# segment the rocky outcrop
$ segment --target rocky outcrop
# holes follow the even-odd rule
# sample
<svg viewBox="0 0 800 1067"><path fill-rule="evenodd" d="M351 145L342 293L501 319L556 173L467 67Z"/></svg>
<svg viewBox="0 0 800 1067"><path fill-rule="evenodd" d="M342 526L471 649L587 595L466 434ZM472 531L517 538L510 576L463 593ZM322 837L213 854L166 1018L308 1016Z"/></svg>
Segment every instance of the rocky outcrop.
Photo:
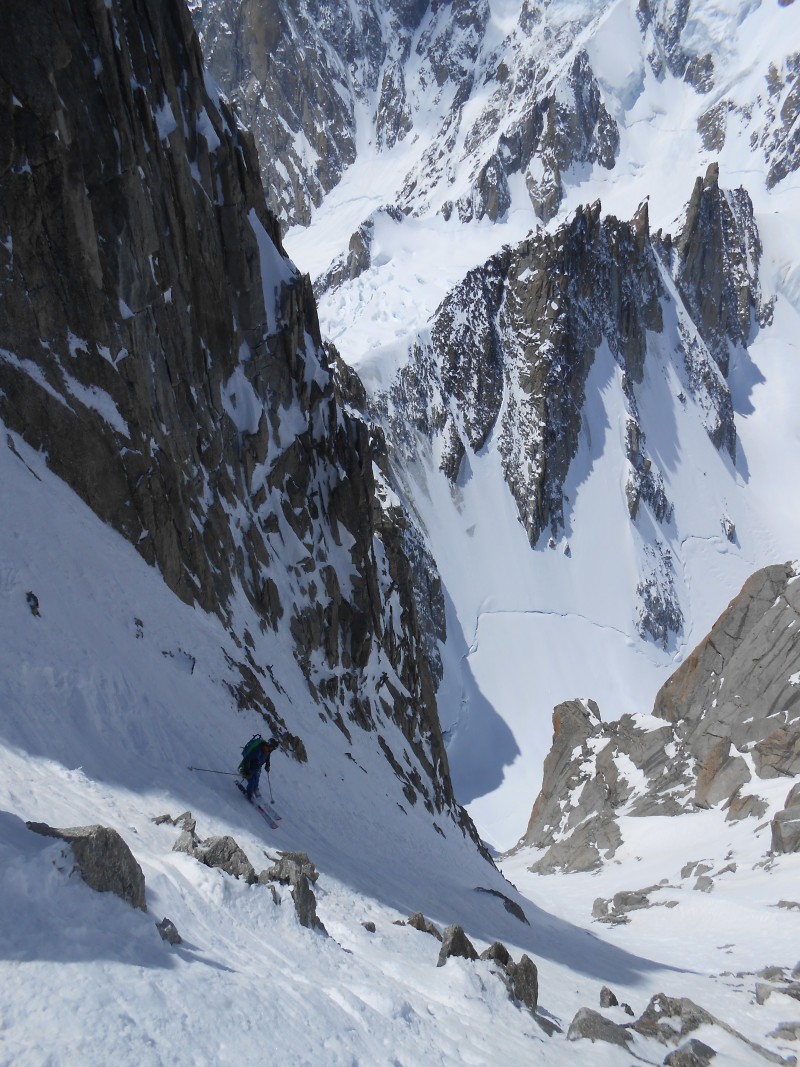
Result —
<svg viewBox="0 0 800 1067"><path fill-rule="evenodd" d="M598 1012L592 1009L584 1007L577 1012L571 1023L567 1033L567 1040L572 1041L584 1040L597 1041L618 1045L627 1048L633 1037L627 1029L606 1018Z"/></svg>
<svg viewBox="0 0 800 1067"><path fill-rule="evenodd" d="M596 921L611 925L622 925L630 922L630 913L636 911L658 906L675 907L678 901L651 901L650 896L664 888L663 884L647 887L633 891L621 891L615 894L612 899L597 898L594 902L592 909L592 916Z"/></svg>
<svg viewBox="0 0 800 1067"><path fill-rule="evenodd" d="M324 925L317 915L315 895L311 887L318 879L319 875L314 864L305 853L284 852L280 854L277 862L259 876L259 882L266 883L272 880L289 885L296 912L300 925L327 935Z"/></svg>
<svg viewBox="0 0 800 1067"><path fill-rule="evenodd" d="M523 121L502 138L503 156L511 173L518 167L524 174L529 195L535 211L545 223L557 215L564 195L563 175L570 167L597 164L608 170L613 169L619 147L619 132L616 123L606 108L586 52L581 50L577 53L568 70Z"/></svg>
<svg viewBox="0 0 800 1067"><path fill-rule="evenodd" d="M459 957L471 960L478 960L478 953L460 925L453 924L445 928L442 938L442 946L440 950L437 965L439 967L444 966L450 957Z"/></svg>
<svg viewBox="0 0 800 1067"><path fill-rule="evenodd" d="M798 125L800 114L800 52L795 52L786 57L780 69L771 64L766 78L767 96L767 124L760 136L760 142L769 165L767 188L772 188L800 167L800 131Z"/></svg>
<svg viewBox="0 0 800 1067"><path fill-rule="evenodd" d="M554 709L554 743L545 762L543 784L521 844L546 850L531 868L539 872L594 869L613 856L622 841L619 813L640 817L674 815L708 807L723 807L730 821L763 816L768 806L758 795L758 779L800 776L800 688L797 669L800 635L800 583L792 564L767 567L751 577L702 642L670 678L656 697L653 714L664 726L640 725L628 714L616 722L604 723L595 702L570 701ZM772 823L774 852L796 851L800 845L800 787L793 787ZM596 901L596 918L608 922L623 921L631 903L623 893L610 902ZM711 889L710 866L693 866L681 875L699 877L695 889ZM640 891L633 907L651 906L646 896L661 886Z"/></svg>
<svg viewBox="0 0 800 1067"><path fill-rule="evenodd" d="M390 147L405 136L410 126L403 67L412 36L427 7L421 0L390 0L381 12L376 6L309 0L259 2L234 0L200 0L190 6L211 70L255 134L270 209L280 218L299 224L309 223L312 210L339 181L345 168L356 159L356 110L374 101L376 134L380 144Z"/></svg>
<svg viewBox="0 0 800 1067"><path fill-rule="evenodd" d="M243 880L249 885L255 884L258 880L255 870L245 852L232 837L227 835L201 840L193 829L182 831L173 846L173 851L186 853L206 866L220 869L232 877Z"/></svg>
<svg viewBox="0 0 800 1067"><path fill-rule="evenodd" d="M767 187L772 188L797 169L800 159L800 139L796 121L800 112L800 52L790 52L778 63L763 61L763 90L745 103L734 94L723 96L728 90L724 65L718 62L725 55L718 52L716 64L711 52L703 49L712 43L702 26L703 7L686 0L641 0L637 12L649 63L656 75L662 78L667 71L689 83L701 95L707 95L713 102L698 120L698 130L708 151L720 151L727 141L729 127L747 129L751 150L760 150L767 165Z"/></svg>
<svg viewBox="0 0 800 1067"><path fill-rule="evenodd" d="M659 523L668 523L673 513L660 472L648 454L646 430L641 424L636 396L647 355L647 331L662 331L663 264L674 270L679 289L686 294L685 317L696 333L684 336L687 383L706 415L706 428L717 446L735 450L732 401L725 381L709 352L721 359L731 344L743 344L760 299L756 266L760 249L746 192L726 193L700 183L690 204L682 235L676 243L660 234L650 237L646 202L629 224L601 214L600 203L578 210L573 220L551 235L540 234L471 271L440 305L430 326L430 345L419 344L386 399L376 399L377 412L399 411L397 422L386 421L388 439L401 458L410 427L443 440L441 468L456 482L463 456L480 451L492 431L499 431L504 473L533 546L548 528L553 533L564 525L563 483L578 446L586 378L599 345L605 340L621 367L629 414L625 445L630 466L627 490L629 511L634 522L644 502ZM654 561L659 581L643 579L641 599L652 598L646 615L661 622L651 624L655 640L680 624L670 599L664 559Z"/></svg>
<svg viewBox="0 0 800 1067"><path fill-rule="evenodd" d="M800 852L800 782L789 791L784 808L776 814L772 821L772 851L776 853L787 853ZM796 740L795 747L800 747L800 742Z"/></svg>
<svg viewBox="0 0 800 1067"><path fill-rule="evenodd" d="M703 339L723 373L727 377L731 350L748 346L755 323L766 321L770 311L762 306L758 269L762 250L749 195L741 188L731 191L720 190L718 164L710 164L704 179L697 178L681 233L673 245L676 281L684 301ZM721 440L718 445L725 444L733 456L733 440Z"/></svg>
<svg viewBox="0 0 800 1067"><path fill-rule="evenodd" d="M703 95L713 88L715 72L713 58L709 52L699 52L695 44L687 45L686 38L693 36L686 31L691 22L691 0L677 0L676 4L665 0L643 0L638 6L638 15L640 26L650 44L648 59L657 76L662 77L667 70L675 76L683 79Z"/></svg>
<svg viewBox="0 0 800 1067"><path fill-rule="evenodd" d="M111 892L136 909L146 911L145 879L142 870L123 838L114 829L98 825L58 829L43 823L29 822L25 824L29 830L42 835L59 839L69 843L75 862L74 868L88 886L97 892Z"/></svg>
<svg viewBox="0 0 800 1067"><path fill-rule="evenodd" d="M512 999L522 1004L532 1012L536 1012L538 1004L538 969L531 959L524 953L518 963L510 959L506 965L509 992Z"/></svg>
<svg viewBox="0 0 800 1067"><path fill-rule="evenodd" d="M340 255L325 273L318 277L314 284L314 293L317 298L328 292L334 291L346 282L352 280L368 270L371 264L371 250L374 233L374 218L369 218L351 236L347 254Z"/></svg>
<svg viewBox="0 0 800 1067"><path fill-rule="evenodd" d="M702 769L716 763L720 772L725 771L733 752L750 755L748 762L757 777L770 778L800 774L800 690L795 681L798 647L797 625L800 612L800 586L792 563L765 568L751 577L715 624L710 633L666 683L657 696L652 714L670 724L679 740ZM731 749L719 747L729 740ZM718 776L710 772L711 782Z"/></svg>
<svg viewBox="0 0 800 1067"><path fill-rule="evenodd" d="M652 522L665 531L664 538L648 536L639 552L635 623L642 636L667 648L683 624L668 533L674 510L657 457L651 455L639 401L649 351L662 352L647 336L664 331L666 314L676 330L681 403L691 393L697 414L715 446L737 456L732 396L725 377L731 353L745 346L758 316L763 318L758 273L760 245L747 192L721 190L714 169L705 182L698 179L679 239L650 232L646 201L628 223L603 215L600 203L578 209L572 220L551 234L540 233L475 267L444 299L388 390L373 396L370 409L385 431L394 469L401 472L416 460L420 437L428 439L443 471L454 484L493 435L505 478L532 547L561 534L570 519L563 488L583 437L587 379L601 345L607 345L618 365L625 410L626 503L632 523ZM728 539L736 537L732 522L723 516L722 529Z"/></svg>
<svg viewBox="0 0 800 1067"><path fill-rule="evenodd" d="M620 137L584 49L569 56L583 24L556 19L551 26L539 26L525 11L501 48L496 48L489 4L460 0L447 5L404 2L320 5L316 0L248 0L198 0L190 7L213 73L255 133L271 210L290 223L308 224L314 208L338 182L357 154L356 116L369 123L375 147L386 152L405 138L423 137L429 146L403 180L396 203L406 214L427 211L437 187L453 182L453 155L460 150L467 176L443 211L448 216L456 209L462 221L502 218L510 203L509 175L523 173L535 211L546 221L555 215L563 197L563 176L574 166L613 167ZM532 34L551 55L553 71L531 66L528 55ZM488 83L493 88L476 121L465 105ZM519 77L508 75L518 65Z"/></svg>
<svg viewBox="0 0 800 1067"><path fill-rule="evenodd" d="M283 690L271 663L293 654L323 715L345 731L389 719L403 732L403 751L392 756L406 788L433 810L449 809L467 832L475 832L453 799L435 706L436 661L430 661L407 571L408 520L397 503L391 512L382 506L375 474L383 445L379 435L341 402L330 353L321 344L310 280L297 272L282 250L276 219L266 210L254 145L205 74L187 10L179 0L85 0L54 12L39 0L10 12L9 32L0 45L0 259L0 419L46 455L51 468L159 569L175 594L221 616L239 652L229 657L229 687L239 706L258 710L274 728L286 725L275 709ZM231 604L243 593L259 623L255 635L238 623ZM13 42L27 41L24 57Z"/></svg>
<svg viewBox="0 0 800 1067"><path fill-rule="evenodd" d="M388 398L400 417L386 427L391 444L401 450L409 426L444 440L441 467L455 482L465 453L480 451L491 432L499 430L504 473L533 546L545 530L563 526L563 483L577 448L586 379L598 345L605 339L623 367L630 386L641 379L648 329L659 330L661 286L657 261L638 220L627 224L601 214L600 203L579 210L572 221L552 235L540 234L473 271L442 302L431 325L431 346L414 351L410 367L400 374ZM645 447L643 434L637 443L644 463Z"/></svg>
<svg viewBox="0 0 800 1067"><path fill-rule="evenodd" d="M407 920L407 925L417 930L428 934L434 937L437 941L442 942L443 938L441 933L434 923L426 919L420 911L411 915Z"/></svg>
<svg viewBox="0 0 800 1067"><path fill-rule="evenodd" d="M653 996L644 1011L634 1022L620 1023L586 1006L578 1011L569 1027L567 1039L571 1041L587 1040L629 1047L635 1036L638 1049L647 1049L647 1062L660 1062L671 1067L707 1067L718 1054L712 1046L692 1035L702 1027L704 1039L712 1040L715 1033L726 1048L735 1048L749 1062L768 1062L790 1067L796 1062L793 1056L785 1058L752 1040L743 1033L688 998L677 998L660 993ZM662 1061L663 1046L670 1049Z"/></svg>
<svg viewBox="0 0 800 1067"><path fill-rule="evenodd" d="M677 1054L683 1049L683 1055L671 1054L670 1064L692 1064L689 1054L694 1054L696 1063L708 1063L713 1057L714 1050L708 1046L696 1047L702 1044L696 1038L686 1042L682 1041L701 1027L716 1027L745 1046L750 1055L755 1054L768 1062L788 1065L794 1063L794 1057L786 1059L754 1042L739 1031L688 998L677 998L658 993L652 998L642 1015L630 1027L643 1037L654 1039L665 1046L678 1045Z"/></svg>

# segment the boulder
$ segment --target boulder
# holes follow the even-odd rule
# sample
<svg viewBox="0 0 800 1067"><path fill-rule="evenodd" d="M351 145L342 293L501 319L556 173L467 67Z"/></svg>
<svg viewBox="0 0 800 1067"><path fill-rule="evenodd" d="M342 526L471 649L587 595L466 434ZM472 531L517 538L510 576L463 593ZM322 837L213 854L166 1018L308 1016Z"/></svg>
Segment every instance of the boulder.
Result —
<svg viewBox="0 0 800 1067"><path fill-rule="evenodd" d="M506 967L506 971L509 981L509 989L513 998L525 1005L530 1011L535 1012L538 1004L538 969L531 959L524 953L519 962L509 961Z"/></svg>
<svg viewBox="0 0 800 1067"><path fill-rule="evenodd" d="M499 964L505 969L512 960L510 954L507 949L501 942L495 941L490 946L490 947L480 954L480 959L486 961L493 961Z"/></svg>
<svg viewBox="0 0 800 1067"><path fill-rule="evenodd" d="M153 818L152 822L157 825L162 825L166 823L175 826L180 826L182 830L189 832L194 832L196 828L196 821L193 817L191 811L187 811L177 816L173 817L167 813Z"/></svg>
<svg viewBox="0 0 800 1067"><path fill-rule="evenodd" d="M278 861L269 869L261 873L258 880L264 882L271 879L290 886L291 892L299 922L302 926L328 934L323 924L316 914L316 898L310 885L318 880L319 874L315 866L306 853L300 852L285 852L280 854Z"/></svg>
<svg viewBox="0 0 800 1067"><path fill-rule="evenodd" d="M174 923L169 918L164 917L161 922L155 924L162 939L173 945L182 944L182 939Z"/></svg>
<svg viewBox="0 0 800 1067"><path fill-rule="evenodd" d="M694 1037L666 1056L664 1060L665 1067L708 1067L711 1061L717 1054L715 1050Z"/></svg>
<svg viewBox="0 0 800 1067"><path fill-rule="evenodd" d="M713 1015L687 998L674 998L661 994L656 994L648 1004L642 1015L632 1024L632 1028L645 1037L653 1037L665 1044L672 1044L678 1039L691 1033L702 1025L714 1025L716 1021Z"/></svg>
<svg viewBox="0 0 800 1067"><path fill-rule="evenodd" d="M301 926L327 934L324 925L318 917L316 911L316 898L306 875L301 873L292 885L291 892L299 922Z"/></svg>
<svg viewBox="0 0 800 1067"><path fill-rule="evenodd" d="M800 1041L800 1021L791 1021L787 1022L781 1022L768 1036L777 1040Z"/></svg>
<svg viewBox="0 0 800 1067"><path fill-rule="evenodd" d="M243 880L249 884L253 884L258 881L256 873L246 854L232 837L226 835L209 839L198 857L206 866L218 868L235 877Z"/></svg>
<svg viewBox="0 0 800 1067"><path fill-rule="evenodd" d="M457 924L452 924L445 929L443 936L443 941L437 964L438 967L444 966L448 958L456 956L472 960L478 959L478 955L474 947L467 937L462 927Z"/></svg>
<svg viewBox="0 0 800 1067"><path fill-rule="evenodd" d="M194 820L190 820L191 829L183 830L173 845L173 851L186 853L210 868L218 868L235 877L243 879L249 884L253 884L259 880L254 869L247 856L235 840L228 835L202 840L198 837L194 829Z"/></svg>
<svg viewBox="0 0 800 1067"><path fill-rule="evenodd" d="M624 1027L613 1022L594 1010L584 1007L577 1012L571 1023L567 1033L567 1040L572 1041L583 1040L600 1041L621 1046L627 1048L632 1038L628 1030Z"/></svg>
<svg viewBox="0 0 800 1067"><path fill-rule="evenodd" d="M182 852L192 856L198 858L197 854L201 847L201 843L193 829L191 830L185 830L181 833L173 844L172 851Z"/></svg>
<svg viewBox="0 0 800 1067"><path fill-rule="evenodd" d="M146 912L145 879L142 870L126 843L116 830L98 825L59 829L54 828L43 823L27 822L28 829L45 836L62 839L71 845L76 867L86 885L99 892L112 892L135 908Z"/></svg>
<svg viewBox="0 0 800 1067"><path fill-rule="evenodd" d="M319 876L314 864L304 852L285 852L280 854L279 859L265 873L267 878L286 884L293 885L304 875L311 883L315 883Z"/></svg>
<svg viewBox="0 0 800 1067"><path fill-rule="evenodd" d="M426 919L422 913L418 912L411 915L407 921L407 925L421 932L424 932L434 937L440 942L442 941L442 934L432 922Z"/></svg>

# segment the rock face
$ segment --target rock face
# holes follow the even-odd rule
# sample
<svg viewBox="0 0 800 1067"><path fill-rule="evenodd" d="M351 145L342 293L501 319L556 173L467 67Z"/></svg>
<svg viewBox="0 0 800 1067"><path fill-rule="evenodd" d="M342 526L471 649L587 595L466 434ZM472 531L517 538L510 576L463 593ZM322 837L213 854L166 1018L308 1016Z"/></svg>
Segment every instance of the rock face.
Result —
<svg viewBox="0 0 800 1067"><path fill-rule="evenodd" d="M758 779L800 776L800 687L797 670L800 654L800 584L793 564L769 567L752 576L703 641L659 691L652 714L665 725L642 727L628 714L616 722L604 723L594 702L570 701L554 709L554 743L545 763L543 785L521 844L546 849L533 868L540 871L593 869L612 856L623 840L618 820L621 809L634 816L673 815L702 808L723 806L729 820L763 815L767 806L758 796ZM794 786L787 795L786 806L773 820L772 849L778 853L800 849L800 787ZM607 907L600 917L619 913L616 900L613 913ZM707 874L710 867L685 873ZM640 774L632 781L631 764Z"/></svg>
<svg viewBox="0 0 800 1067"><path fill-rule="evenodd" d="M552 236L541 234L475 269L444 299L433 320L430 347L417 347L410 367L399 377L388 399L404 420L423 433L443 438L441 468L456 482L464 456L480 451L491 433L499 431L505 476L533 546L545 531L557 531L564 523L563 483L577 447L586 378L599 343L605 338L623 367L634 406L633 383L641 380L647 331L661 329L659 265L646 236L646 221L626 224L602 215L599 203L578 211L573 220ZM399 425L388 424L388 438L398 449L403 444ZM637 444L644 462L644 439Z"/></svg>
<svg viewBox="0 0 800 1067"><path fill-rule="evenodd" d="M743 188L725 193L719 186L719 166L711 163L704 180L697 179L681 233L675 244L676 276L678 287L702 337L723 373L727 376L731 349L747 347L755 321L767 321L772 310L762 306L758 269L762 250L749 196ZM723 438L716 443L725 445L734 457L734 441Z"/></svg>
<svg viewBox="0 0 800 1067"><path fill-rule="evenodd" d="M314 0L292 2L247 0L200 0L191 5L207 60L223 88L231 97L256 135L270 207L280 217L303 223L309 222L311 208L340 180L343 170L356 159L356 109L368 99L376 100L375 127L380 144L390 147L409 131L402 63L409 51L411 38L428 6L419 0L392 0L384 5L355 5L339 2L322 4Z"/></svg>
<svg viewBox="0 0 800 1067"><path fill-rule="evenodd" d="M469 833L471 825L453 799L435 704L435 639L423 629L409 571L414 535L401 508L381 505L381 436L344 406L331 355L321 343L310 283L283 254L275 218L266 210L254 146L204 72L188 12L181 0L83 0L55 12L41 0L13 7L0 55L0 419L46 455L50 465L101 518L130 540L179 597L220 615L242 653L231 660L229 686L240 707L257 708L274 728L284 725L275 708L283 690L275 670L276 647L291 649L321 713L344 731L389 720L403 733L402 752L390 753L407 793L434 811L448 808ZM230 604L243 593L259 622L255 635L238 623ZM266 42L273 22L263 19L260 41Z"/></svg>
<svg viewBox="0 0 800 1067"><path fill-rule="evenodd" d="M680 355L675 369L686 395L690 393L713 445L736 455L733 402L725 379L731 352L743 349L757 316L764 316L758 279L760 247L747 192L720 190L715 171L696 184L679 238L650 233L646 202L629 223L602 214L600 203L578 209L572 219L550 235L542 232L488 260L448 293L388 391L374 396L371 410L385 430L393 465L402 470L412 465L422 439L429 442L443 472L456 484L492 435L498 444L505 479L533 548L568 528L571 504L565 497L566 480L583 438L587 380L602 346L607 346L617 366L626 417L624 429L627 507L631 522L656 526L663 538L640 550L636 622L641 635L666 647L683 624L667 540L673 511L658 458L650 453L639 401L648 360L660 359L660 346L652 337L664 331L667 317Z"/></svg>
<svg viewBox="0 0 800 1067"><path fill-rule="evenodd" d="M212 69L255 131L272 209L282 219L303 224L357 156L357 112L369 125L377 149L388 150L406 138L423 136L429 145L420 164L413 167L402 181L397 203L407 215L428 209L434 187L452 182L452 154L461 136L467 169L458 197L442 207L447 216L455 210L463 221L501 218L510 203L508 177L522 173L535 209L545 221L553 216L563 198L562 175L573 166L597 164L612 168L620 139L585 51L578 51L561 72L558 65L572 49L578 23L558 21L550 28L525 9L519 26L498 49L493 38L489 4L458 0L446 5L411 0L325 5L306 0L197 0L190 6ZM494 87L482 108L464 112L474 90L488 83ZM531 63L530 57L548 48L558 75ZM509 65L519 65L522 78L508 79Z"/></svg>
<svg viewBox="0 0 800 1067"><path fill-rule="evenodd" d="M789 791L784 809L776 814L772 822L772 852L781 853L800 852L800 782Z"/></svg>
<svg viewBox="0 0 800 1067"><path fill-rule="evenodd" d="M60 829L54 828L42 823L27 822L27 827L34 832L66 841L71 845L77 870L88 886L98 892L112 892L134 908L146 911L145 880L142 870L126 843L114 829L97 825Z"/></svg>
<svg viewBox="0 0 800 1067"><path fill-rule="evenodd" d="M763 60L763 92L750 104L726 95L724 38L739 33L737 12L715 11L710 37L703 5L669 0L644 0L636 6L637 22L627 43L628 86L610 88L601 68L592 67L605 48L597 45L610 4L573 5L568 9L525 3L511 22L505 14L502 40L487 2L425 3L420 0L362 0L321 4L314 0L193 0L190 7L214 74L255 132L271 209L283 220L303 225L362 150L388 153L400 142L421 144L421 156L398 181L393 206L414 215L436 210L466 222L502 219L511 202L510 179L520 176L536 213L546 222L557 214L569 185L580 181L592 167L614 169L621 139L615 115L628 107L640 90L648 68L659 79L672 74L711 100L697 127L709 151L723 147L729 124L746 130L752 144L767 160L771 186L784 179L800 162L796 124L800 100L798 52L789 52L779 64Z"/></svg>

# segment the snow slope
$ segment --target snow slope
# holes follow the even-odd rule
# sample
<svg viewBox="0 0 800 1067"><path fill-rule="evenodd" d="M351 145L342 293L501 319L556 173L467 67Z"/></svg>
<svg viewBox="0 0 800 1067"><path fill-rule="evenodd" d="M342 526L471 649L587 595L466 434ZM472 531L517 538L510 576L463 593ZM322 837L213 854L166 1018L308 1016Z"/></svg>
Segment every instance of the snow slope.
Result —
<svg viewBox="0 0 800 1067"><path fill-rule="evenodd" d="M526 895L517 895L458 833L436 834L424 814L401 812L387 764L359 731L351 747L333 726L309 719L302 727L310 762L302 766L275 754L271 778L282 826L272 832L232 787L232 778L188 771L189 764L225 770L236 766L240 744L260 725L256 716L236 713L224 685L226 634L217 620L179 602L129 544L98 521L19 438L0 450L0 477L7 506L0 529L0 989L0 1063L11 1065L228 1065L260 1054L275 1064L450 1064L628 1064L621 1048L548 1037L529 1013L512 1004L486 963L454 960L437 969L438 942L395 921L418 909L440 925L459 920L480 949L501 937L517 959L525 951L539 966L540 1016L565 1030L580 1005L594 1005L604 983L639 1012L656 991L690 996L759 1043L782 1047L765 1035L782 1019L797 1017L796 1005L781 996L752 1008L752 977L724 977L719 972L795 963L785 925L796 917L773 906L794 892L799 869L796 855L746 874L764 846L748 831L720 826L717 812L701 816L689 856L677 824L667 825L660 855L639 861L635 831L627 834L624 861L596 877L531 880L517 859L508 868ZM286 889L277 907L267 888L247 885L171 849L179 831L154 817L192 810L201 836L232 834L259 870L277 850L306 850L320 870L317 908L331 938L300 928ZM61 826L101 822L120 831L145 872L149 913L134 912L114 896L95 894L74 873L63 843L28 833L23 819ZM623 932L589 927L593 896L664 877L676 883L681 862L701 856L721 859L730 848L746 870L742 879L728 878L712 899L678 886L679 907L644 915ZM724 1064L753 1065L752 1048L715 1029L712 1042ZM531 925L525 926L475 886L502 890L522 903ZM160 940L153 924L165 915L176 924L184 943L173 948ZM655 1063L652 1044L636 1037L636 1050ZM38 597L38 616L28 604L28 592Z"/></svg>

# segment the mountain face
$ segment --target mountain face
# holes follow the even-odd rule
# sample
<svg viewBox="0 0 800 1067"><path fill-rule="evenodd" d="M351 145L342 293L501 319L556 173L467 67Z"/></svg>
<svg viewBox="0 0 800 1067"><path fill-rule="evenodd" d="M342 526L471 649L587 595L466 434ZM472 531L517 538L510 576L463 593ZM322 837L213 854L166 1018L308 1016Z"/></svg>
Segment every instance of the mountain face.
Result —
<svg viewBox="0 0 800 1067"><path fill-rule="evenodd" d="M687 655L749 573L795 555L797 518L775 505L800 463L782 394L795 388L791 362L800 304L796 262L797 72L798 4L714 4L649 0L391 5L375 2L320 9L292 0L270 5L197 0L191 11L217 77L254 126L272 208L286 226L285 245L312 275L323 333L366 385L347 399L384 431L388 480L416 523L428 556L415 585L420 606L433 558L447 626L428 625L429 646L441 655L439 710L461 794L493 811L487 837L513 843L508 826L540 775L551 708L571 695L573 677L604 706L620 697L631 712L647 706L677 661ZM538 652L555 640L547 621L565 627L569 655Z"/></svg>
<svg viewBox="0 0 800 1067"><path fill-rule="evenodd" d="M221 617L234 642L231 688L240 708L256 709L273 729L292 728L281 678L287 656L299 666L319 712L347 735L354 728L374 731L411 804L420 798L431 813L446 811L473 831L454 801L435 705L436 665L418 614L407 561L422 554L400 506L387 498L380 469L381 437L341 403L331 358L322 343L310 283L285 256L274 217L266 210L253 143L204 73L199 48L184 4L91 2L58 9L37 2L15 9L2 52L0 206L3 266L0 288L0 415L7 429L47 456L48 466L155 566L177 596ZM402 741L383 737L389 722ZM28 40L24 55L12 42Z"/></svg>
<svg viewBox="0 0 800 1067"><path fill-rule="evenodd" d="M377 98L375 135L380 144L392 145L408 131L408 118L401 103L405 95L402 64L408 56L411 38L428 7L419 0L386 4L306 3L291 5L225 0L218 4L190 3L207 61L256 136L262 163L268 204L280 218L307 223L312 209L339 181L345 168L356 160L358 110Z"/></svg>
<svg viewBox="0 0 800 1067"><path fill-rule="evenodd" d="M586 0L568 6L529 2L503 6L487 2L315 4L299 0L263 3L252 0L194 0L191 6L210 66L256 132L272 209L287 222L307 225L314 210L368 145L379 154L403 145L418 144L415 162L406 161L394 200L406 214L423 215L432 209L465 221L502 218L512 201L509 183L520 177L535 213L545 222L556 216L568 187L589 167L614 168L620 151L620 107L631 107L648 76L678 79L707 102L697 119L697 131L708 149L719 151L728 137L745 133L767 168L771 186L797 167L798 58L790 52L777 63L762 55L757 67L764 84L756 97L744 103L729 80L726 65L738 45L736 13L685 0L652 0L622 5ZM782 18L788 32L791 15Z"/></svg>
<svg viewBox="0 0 800 1067"><path fill-rule="evenodd" d="M667 3L262 4L191 5L216 63L256 125L259 151L207 74L182 0L37 0L10 10L0 49L0 478L6 492L0 535L0 935L9 1057L129 1067L252 1058L255 1029L276 1062L620 1064L795 1063L800 968L793 937L800 856L798 562L759 569L699 645L694 635L735 576L797 548L796 340L800 318L794 190L798 5ZM245 804L231 782L241 743L255 727L285 739L263 786L278 820ZM492 844L518 837L541 771L546 777L520 845L496 870L459 800L470 797ZM314 283L285 256L277 218L311 221L284 238L287 248L314 249ZM542 753L542 716L555 706L553 750ZM134 911L106 892L109 881L133 888ZM650 717L641 696L664 678Z"/></svg>
<svg viewBox="0 0 800 1067"><path fill-rule="evenodd" d="M798 620L800 616L800 584L794 565L770 566L751 577L705 638L658 692L650 721L627 715L616 721L603 721L596 702L574 700L555 708L553 746L545 764L544 783L519 846L545 850L535 862L536 871L590 870L613 858L624 841L623 823L631 819L672 817L711 808L721 808L728 822L763 818L770 806L760 793L764 781L784 778L788 792L785 809L774 816L772 847L778 853L796 851L799 841L789 827L797 822L796 790L789 787L800 772L800 690L798 686Z"/></svg>

